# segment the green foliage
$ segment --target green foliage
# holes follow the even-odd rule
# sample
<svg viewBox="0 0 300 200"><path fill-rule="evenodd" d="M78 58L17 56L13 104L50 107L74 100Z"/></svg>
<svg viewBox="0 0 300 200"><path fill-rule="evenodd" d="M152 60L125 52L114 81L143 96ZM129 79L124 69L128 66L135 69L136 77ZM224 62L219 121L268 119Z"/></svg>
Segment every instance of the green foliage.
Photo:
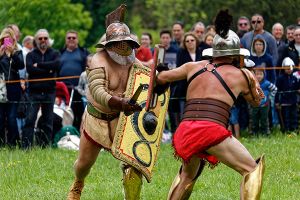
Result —
<svg viewBox="0 0 300 200"><path fill-rule="evenodd" d="M50 37L55 40L54 47L61 48L64 44L66 31L70 29L78 30L80 40L84 46L85 38L88 36L89 32L88 32L92 25L92 20L89 12L83 10L83 5L79 4L71 4L69 0L10 0L8 1L0 1L0 18L2 29L6 24L14 23L18 25L23 35L34 35L37 30L41 28L45 28L49 31Z"/></svg>
<svg viewBox="0 0 300 200"><path fill-rule="evenodd" d="M159 30L163 28L171 28L172 23L179 20L186 24L185 30L188 31L195 22L200 21L205 23L206 25L213 24L214 18L220 9L229 9L234 18L234 22L233 25L236 26L237 19L241 16L246 16L250 18L253 14L257 13L262 14L265 19L266 30L270 30L273 24L277 22L281 22L285 26L296 23L296 20L299 16L300 4L300 0L288 0L284 1L278 0L267 0L263 1L249 0L246 1L242 0L213 0L215 1L207 0L188 0L190 1L182 0L166 0L162 1L154 0L146 0L146 10L150 10L151 16L141 14L143 21L152 21L145 27ZM144 13L144 10L140 12Z"/></svg>
<svg viewBox="0 0 300 200"><path fill-rule="evenodd" d="M2 149L0 151L0 200L7 200L17 199L24 200L56 200L65 199L70 186L74 178L73 169L73 164L77 156L78 152L56 149L34 149L27 152L19 150ZM268 138L249 138L251 137L242 138L241 141L255 158L265 152L266 158L266 167L264 179L262 195L261 199L271 199L290 200L299 199L300 166L299 147L299 135L285 135L278 133L274 134ZM110 153L106 152L101 152L98 158L85 182L86 185L83 191L82 198L86 200L103 199L110 199L112 200L123 199L122 184L122 173L120 167L120 162L112 157ZM190 200L202 199L210 200L223 199L239 199L239 188L241 177L238 173L223 164L219 164L216 168L212 170L206 167L196 184ZM149 184L144 180L141 196L143 200L153 200L166 199L168 191L173 179L177 173L181 162L174 159L171 144L162 144L157 163L155 167L152 182Z"/></svg>

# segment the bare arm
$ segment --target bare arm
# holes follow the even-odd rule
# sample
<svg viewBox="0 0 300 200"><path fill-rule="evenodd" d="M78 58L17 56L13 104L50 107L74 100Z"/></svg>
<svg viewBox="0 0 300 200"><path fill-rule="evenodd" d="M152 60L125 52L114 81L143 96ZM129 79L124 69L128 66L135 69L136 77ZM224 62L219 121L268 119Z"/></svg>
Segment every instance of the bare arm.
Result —
<svg viewBox="0 0 300 200"><path fill-rule="evenodd" d="M168 83L179 80L182 80L187 78L187 74L188 70L187 70L189 63L187 63L177 68L167 71L163 71L159 73L158 74L156 78L156 83L160 84L160 85Z"/></svg>

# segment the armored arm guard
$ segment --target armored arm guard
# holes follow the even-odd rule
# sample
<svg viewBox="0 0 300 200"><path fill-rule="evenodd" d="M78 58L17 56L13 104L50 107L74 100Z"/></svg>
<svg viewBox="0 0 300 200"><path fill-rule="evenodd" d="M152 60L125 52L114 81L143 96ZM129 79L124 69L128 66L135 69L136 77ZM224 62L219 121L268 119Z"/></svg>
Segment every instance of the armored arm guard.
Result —
<svg viewBox="0 0 300 200"><path fill-rule="evenodd" d="M105 69L102 67L98 68L96 68L91 70L87 70L87 77L89 84L89 88L92 96L95 101L100 104L106 107L110 107L110 108L115 110L128 112L133 111L139 111L142 109L137 103L131 104L129 103L129 99L126 99L115 96L113 96L107 92L107 82L106 78Z"/></svg>
<svg viewBox="0 0 300 200"><path fill-rule="evenodd" d="M243 73L248 82L248 84L252 98L252 102L249 103L253 104L251 105L258 106L263 98L265 98L265 96L261 88L259 83L255 77L254 77L253 73L248 70L249 69L243 68L241 70Z"/></svg>
<svg viewBox="0 0 300 200"><path fill-rule="evenodd" d="M107 91L107 82L106 78L105 69L102 67L98 68L97 68L90 70L88 68L87 73L87 79L89 84L88 85L90 92L94 100L98 103L106 107L108 107L108 101L111 99L112 95L110 95Z"/></svg>

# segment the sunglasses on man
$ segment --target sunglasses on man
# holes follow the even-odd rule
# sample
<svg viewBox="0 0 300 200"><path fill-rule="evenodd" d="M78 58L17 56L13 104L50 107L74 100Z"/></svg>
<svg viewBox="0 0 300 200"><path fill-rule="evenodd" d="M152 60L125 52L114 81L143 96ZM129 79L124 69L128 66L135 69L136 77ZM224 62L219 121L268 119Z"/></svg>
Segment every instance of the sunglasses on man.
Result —
<svg viewBox="0 0 300 200"><path fill-rule="evenodd" d="M263 21L256 21L254 20L250 22L253 24L259 24Z"/></svg>

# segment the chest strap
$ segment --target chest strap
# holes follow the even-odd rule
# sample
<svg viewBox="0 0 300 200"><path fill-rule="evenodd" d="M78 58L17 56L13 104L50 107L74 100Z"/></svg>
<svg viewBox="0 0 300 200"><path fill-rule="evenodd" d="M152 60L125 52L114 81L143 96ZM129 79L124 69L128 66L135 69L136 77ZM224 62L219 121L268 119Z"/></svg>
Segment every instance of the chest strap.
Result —
<svg viewBox="0 0 300 200"><path fill-rule="evenodd" d="M207 71L208 71L214 74L217 79L218 79L229 95L230 95L234 102L236 101L236 98L232 91L231 91L229 87L224 80L216 70L216 68L217 68L223 65L227 65L230 63L221 63L217 64L211 63L207 63L204 67L191 76L191 78L187 81L188 85L198 76ZM211 64L215 67L211 70L208 70L207 67L208 64Z"/></svg>

